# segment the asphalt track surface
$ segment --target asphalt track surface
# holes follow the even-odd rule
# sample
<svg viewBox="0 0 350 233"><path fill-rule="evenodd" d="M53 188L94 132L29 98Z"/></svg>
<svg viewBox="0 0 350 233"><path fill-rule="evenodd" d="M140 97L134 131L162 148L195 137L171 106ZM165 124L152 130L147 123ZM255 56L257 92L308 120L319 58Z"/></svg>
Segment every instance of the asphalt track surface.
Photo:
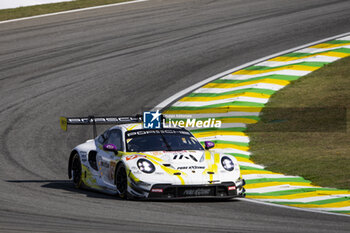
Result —
<svg viewBox="0 0 350 233"><path fill-rule="evenodd" d="M115 197L86 190L76 190L67 179L67 161L71 148L92 136L91 127L74 127L67 133L60 131L58 116L85 116L90 114L109 115L135 114L146 108L151 108L173 94L210 76L261 57L303 44L350 31L350 1L346 0L285 0L217 0L152 0L146 2L3 24L0 27L0 231L69 232L242 232L350 232L350 218L281 208L235 200L222 202L202 201L170 202L148 202L122 201Z"/></svg>

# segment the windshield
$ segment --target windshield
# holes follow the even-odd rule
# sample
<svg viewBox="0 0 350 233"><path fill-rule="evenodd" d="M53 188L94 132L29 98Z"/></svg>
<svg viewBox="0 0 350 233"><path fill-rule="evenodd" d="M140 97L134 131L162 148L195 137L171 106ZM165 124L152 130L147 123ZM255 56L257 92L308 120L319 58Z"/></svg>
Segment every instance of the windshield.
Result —
<svg viewBox="0 0 350 233"><path fill-rule="evenodd" d="M132 152L155 151L169 151L192 150L203 150L203 148L196 138L192 134L185 130L179 129L167 129L163 130L138 130L130 131L126 132L126 145L127 151Z"/></svg>

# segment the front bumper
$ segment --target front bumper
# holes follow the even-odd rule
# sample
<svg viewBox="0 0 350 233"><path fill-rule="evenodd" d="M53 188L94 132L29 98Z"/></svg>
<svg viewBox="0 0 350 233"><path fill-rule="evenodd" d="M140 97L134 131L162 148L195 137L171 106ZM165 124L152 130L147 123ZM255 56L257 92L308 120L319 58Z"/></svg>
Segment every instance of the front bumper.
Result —
<svg viewBox="0 0 350 233"><path fill-rule="evenodd" d="M245 190L243 187L246 181L242 180L236 184L233 182L227 182L218 184L198 185L181 185L161 184L157 184L153 185L148 195L148 199L179 199L202 198L213 198L228 199L236 197L245 197Z"/></svg>

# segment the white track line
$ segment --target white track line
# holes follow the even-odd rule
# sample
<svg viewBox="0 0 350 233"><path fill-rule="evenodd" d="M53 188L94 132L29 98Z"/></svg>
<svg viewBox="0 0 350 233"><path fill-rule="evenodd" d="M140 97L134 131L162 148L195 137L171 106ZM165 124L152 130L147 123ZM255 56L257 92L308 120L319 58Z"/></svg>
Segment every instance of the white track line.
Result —
<svg viewBox="0 0 350 233"><path fill-rule="evenodd" d="M148 0L133 0L133 1L117 3L113 4L104 5L91 7L78 9L65 11L52 13L27 17L15 19L3 21L0 21L0 24L3 24L13 22L21 21L26 20L39 18L57 15L72 13L97 9L110 7L124 5L137 3L141 2L150 1Z"/></svg>
<svg viewBox="0 0 350 233"><path fill-rule="evenodd" d="M245 198L241 198L238 200L243 201L250 202L264 205L276 207L283 208L291 209L296 210L308 212L318 213L323 214L334 215L346 217L350 217L350 215L348 215L340 213L327 212L325 211L314 209L307 209L296 207L289 206L276 204L267 202L258 201L253 199Z"/></svg>
<svg viewBox="0 0 350 233"><path fill-rule="evenodd" d="M350 48L350 45L338 45L340 46L329 48L305 48L298 51L296 51L294 52L301 53L311 53L309 54L316 53L320 53L329 51L342 48Z"/></svg>
<svg viewBox="0 0 350 233"><path fill-rule="evenodd" d="M346 37L338 38L338 40L346 40L350 41L350 36L344 36Z"/></svg>
<svg viewBox="0 0 350 233"><path fill-rule="evenodd" d="M333 195L323 195L315 196L300 198L289 198L291 199L279 198L272 199L268 198L264 199L263 196L260 198L254 198L254 199L262 201L273 202L298 202L298 204L306 204L312 202L327 200L330 200L345 197L349 197L349 194L335 194ZM322 208L321 206L320 208Z"/></svg>

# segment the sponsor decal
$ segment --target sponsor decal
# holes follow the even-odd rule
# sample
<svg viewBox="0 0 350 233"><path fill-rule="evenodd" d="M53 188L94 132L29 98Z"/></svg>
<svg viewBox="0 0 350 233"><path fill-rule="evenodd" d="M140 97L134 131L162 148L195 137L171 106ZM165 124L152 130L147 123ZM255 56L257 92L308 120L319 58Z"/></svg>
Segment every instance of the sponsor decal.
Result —
<svg viewBox="0 0 350 233"><path fill-rule="evenodd" d="M143 123L144 128L151 129L157 129L161 128L161 118L162 114L158 112L160 111L158 110L155 112L144 112L143 117L144 125Z"/></svg>
<svg viewBox="0 0 350 233"><path fill-rule="evenodd" d="M101 161L100 163L101 167L109 168L110 165L109 164L107 161Z"/></svg>
<svg viewBox="0 0 350 233"><path fill-rule="evenodd" d="M210 195L211 188L210 190L210 188L201 188L197 189L186 189L183 193L183 195L188 196L203 196Z"/></svg>
<svg viewBox="0 0 350 233"><path fill-rule="evenodd" d="M187 156L188 155L179 154L175 154L173 158L173 160L178 160L187 159L191 159L196 162L198 162L198 161L194 156L190 154Z"/></svg>
<svg viewBox="0 0 350 233"><path fill-rule="evenodd" d="M129 132L126 132L126 137L129 138L139 136L155 134L176 134L191 135L190 132L179 129L163 129L159 130L137 130Z"/></svg>
<svg viewBox="0 0 350 233"><path fill-rule="evenodd" d="M146 156L144 155L129 155L131 156L127 156L126 159L127 161L132 160L139 157L146 158Z"/></svg>
<svg viewBox="0 0 350 233"><path fill-rule="evenodd" d="M87 152L85 152L81 151L80 154L82 159L86 159L87 157Z"/></svg>
<svg viewBox="0 0 350 233"><path fill-rule="evenodd" d="M140 120L141 119L137 116L129 116L127 117L85 117L67 118L63 118L63 116L60 120L61 125L72 124L78 124L82 125L85 124L100 123L106 123L110 124L123 123L125 122L128 123L131 121L135 122L139 122Z"/></svg>
<svg viewBox="0 0 350 233"><path fill-rule="evenodd" d="M228 189L229 191L234 190L236 190L236 187L234 186L229 186Z"/></svg>
<svg viewBox="0 0 350 233"><path fill-rule="evenodd" d="M163 189L158 188L154 188L150 190L152 191L150 192L162 193L163 191Z"/></svg>
<svg viewBox="0 0 350 233"><path fill-rule="evenodd" d="M158 156L163 155L164 152L163 152L158 151L154 152L149 153L155 156Z"/></svg>
<svg viewBox="0 0 350 233"><path fill-rule="evenodd" d="M142 172L135 166L133 166L130 168L132 173L135 174L141 174Z"/></svg>
<svg viewBox="0 0 350 233"><path fill-rule="evenodd" d="M172 119L170 118L166 120L159 111L158 109L156 112L144 112L143 117L144 125L143 123L144 128L148 129L152 129L169 128L183 127L188 128L220 128L222 124L221 120L217 120L214 118L210 118L206 120L199 120L195 118L179 119Z"/></svg>
<svg viewBox="0 0 350 233"><path fill-rule="evenodd" d="M114 172L115 174L116 161L110 161L109 177L110 180L112 180L114 179L114 174L115 176Z"/></svg>
<svg viewBox="0 0 350 233"><path fill-rule="evenodd" d="M170 152L168 151L163 151L163 152L168 154L171 155L175 155L177 153L186 153L190 152L186 150L174 151L176 150ZM190 151L193 152L197 152L195 151Z"/></svg>
<svg viewBox="0 0 350 233"><path fill-rule="evenodd" d="M115 167L116 165L116 161L110 161L110 165L111 167Z"/></svg>
<svg viewBox="0 0 350 233"><path fill-rule="evenodd" d="M183 166L181 167L177 167L177 170L184 170L189 169L193 170L200 169L205 169L205 166Z"/></svg>
<svg viewBox="0 0 350 233"><path fill-rule="evenodd" d="M171 127L169 128L176 127L195 128L220 128L222 123L220 120L215 120L215 118L210 118L205 121L194 119L196 118L191 118L193 119L179 120L168 119L168 123L167 121L166 123L164 119L163 122L164 127Z"/></svg>

